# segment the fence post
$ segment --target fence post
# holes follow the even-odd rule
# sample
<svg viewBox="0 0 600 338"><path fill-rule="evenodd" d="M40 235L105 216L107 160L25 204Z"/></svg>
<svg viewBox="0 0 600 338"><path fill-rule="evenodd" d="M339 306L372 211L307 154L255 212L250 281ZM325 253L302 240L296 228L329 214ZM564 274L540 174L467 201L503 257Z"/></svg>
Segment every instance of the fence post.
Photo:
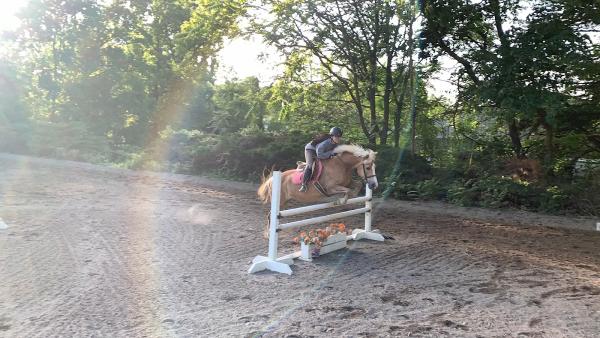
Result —
<svg viewBox="0 0 600 338"><path fill-rule="evenodd" d="M280 202L281 188L281 181L282 173L279 171L274 171L271 178L271 209L269 229L269 245L267 257L263 256L258 256L254 258L251 267L249 268L248 273L252 273L264 270L268 270L291 275L292 273L290 266L293 262L293 258L289 257L277 258L278 235L277 231L279 227Z"/></svg>
<svg viewBox="0 0 600 338"><path fill-rule="evenodd" d="M366 192L365 194L368 199L365 202L365 207L369 208L369 211L365 212L365 231L367 232L371 232L372 220L372 191L367 182L366 187Z"/></svg>
<svg viewBox="0 0 600 338"><path fill-rule="evenodd" d="M365 209L368 209L365 212L365 225L364 229L357 229L353 230L351 237L353 240L357 240L366 239L378 241L384 241L384 237L377 230L373 231L372 228L372 191L367 183L365 190L365 196L368 198L365 202Z"/></svg>
<svg viewBox="0 0 600 338"><path fill-rule="evenodd" d="M271 205L270 218L269 241L269 246L268 255L269 259L273 260L277 260L278 242L278 233L280 205L281 191L281 171L274 171L272 178L272 188Z"/></svg>

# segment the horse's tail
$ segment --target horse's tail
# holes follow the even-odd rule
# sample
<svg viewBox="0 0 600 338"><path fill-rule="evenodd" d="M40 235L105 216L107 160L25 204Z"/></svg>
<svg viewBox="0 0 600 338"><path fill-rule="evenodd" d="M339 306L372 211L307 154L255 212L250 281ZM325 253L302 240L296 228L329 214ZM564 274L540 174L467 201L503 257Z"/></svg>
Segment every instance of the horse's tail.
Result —
<svg viewBox="0 0 600 338"><path fill-rule="evenodd" d="M265 175L264 171L263 174L261 178L261 184L257 192L258 195L261 201L265 204L270 200L272 187L272 174Z"/></svg>

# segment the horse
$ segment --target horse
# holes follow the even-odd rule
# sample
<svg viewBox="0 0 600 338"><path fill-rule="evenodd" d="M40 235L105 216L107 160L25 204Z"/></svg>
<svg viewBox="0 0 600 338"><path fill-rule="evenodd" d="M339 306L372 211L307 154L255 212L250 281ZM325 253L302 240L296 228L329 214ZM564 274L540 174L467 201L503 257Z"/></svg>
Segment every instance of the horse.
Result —
<svg viewBox="0 0 600 338"><path fill-rule="evenodd" d="M376 153L372 150L363 148L357 145L339 145L333 150L337 155L329 159L321 160L323 165L322 172L319 178L318 182L326 189L327 195L335 195L344 194L343 197L336 203L345 204L349 197L357 194L360 188L353 187L352 173L355 169L359 176L368 184L371 189L375 190L378 185L375 169L375 161ZM306 192L299 192L299 186L293 182L292 178L296 174L298 169L292 169L282 172L280 206L281 211L287 202L292 200L303 203L309 203L318 201L326 197L311 184ZM264 177L257 193L263 203L269 202L271 197L272 181L272 174L267 177Z"/></svg>

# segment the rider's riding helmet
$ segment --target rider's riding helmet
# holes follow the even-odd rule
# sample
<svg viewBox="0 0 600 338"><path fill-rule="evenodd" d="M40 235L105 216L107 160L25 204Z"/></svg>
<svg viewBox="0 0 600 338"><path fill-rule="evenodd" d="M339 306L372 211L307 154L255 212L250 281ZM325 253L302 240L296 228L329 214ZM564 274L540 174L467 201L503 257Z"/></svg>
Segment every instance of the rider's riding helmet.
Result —
<svg viewBox="0 0 600 338"><path fill-rule="evenodd" d="M341 137L343 132L342 133L342 129L338 127L332 127L329 133L332 136L337 136Z"/></svg>

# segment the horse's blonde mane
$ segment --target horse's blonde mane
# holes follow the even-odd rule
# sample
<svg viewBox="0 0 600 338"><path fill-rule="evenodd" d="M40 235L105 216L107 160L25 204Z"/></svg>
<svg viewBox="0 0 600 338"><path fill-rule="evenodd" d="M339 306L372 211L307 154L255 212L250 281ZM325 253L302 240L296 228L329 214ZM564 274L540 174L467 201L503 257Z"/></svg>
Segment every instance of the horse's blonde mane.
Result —
<svg viewBox="0 0 600 338"><path fill-rule="evenodd" d="M370 149L366 149L358 145L352 144L346 145L339 145L335 148L335 152L338 153L348 152L354 154L355 156L365 158L365 162L374 162L376 153Z"/></svg>

